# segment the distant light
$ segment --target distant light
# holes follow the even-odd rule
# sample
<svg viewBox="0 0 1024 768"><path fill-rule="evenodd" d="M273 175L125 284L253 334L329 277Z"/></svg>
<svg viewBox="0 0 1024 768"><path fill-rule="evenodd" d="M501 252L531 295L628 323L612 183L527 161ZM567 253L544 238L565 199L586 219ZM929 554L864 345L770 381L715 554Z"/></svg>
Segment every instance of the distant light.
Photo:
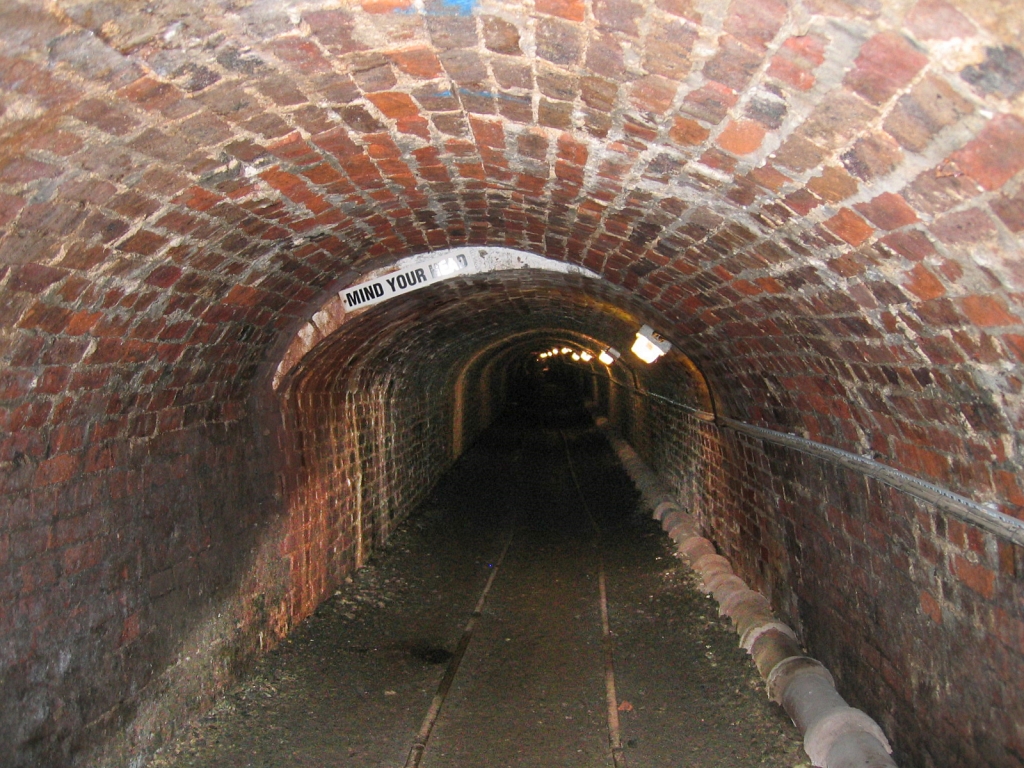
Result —
<svg viewBox="0 0 1024 768"><path fill-rule="evenodd" d="M593 355L586 351L582 350L579 355L583 361L588 362L593 359Z"/></svg>
<svg viewBox="0 0 1024 768"><path fill-rule="evenodd" d="M599 354L598 360L605 365L611 365L616 359L620 357L620 353L615 349L611 347L608 347Z"/></svg>
<svg viewBox="0 0 1024 768"><path fill-rule="evenodd" d="M569 354L571 351L571 349L567 347L564 347L560 350L562 354Z"/></svg>
<svg viewBox="0 0 1024 768"><path fill-rule="evenodd" d="M631 349L634 354L646 363L652 363L671 348L671 344L653 331L650 326L644 325L636 335L636 340Z"/></svg>
<svg viewBox="0 0 1024 768"><path fill-rule="evenodd" d="M581 358L580 354L574 352L571 356L573 360L578 362Z"/></svg>

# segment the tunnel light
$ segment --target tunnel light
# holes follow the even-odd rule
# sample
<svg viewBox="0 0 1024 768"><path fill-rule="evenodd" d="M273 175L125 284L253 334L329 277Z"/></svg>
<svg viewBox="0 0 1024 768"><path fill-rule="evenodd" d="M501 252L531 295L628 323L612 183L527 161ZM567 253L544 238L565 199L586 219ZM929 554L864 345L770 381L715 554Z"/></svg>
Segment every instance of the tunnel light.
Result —
<svg viewBox="0 0 1024 768"><path fill-rule="evenodd" d="M631 349L634 354L646 363L651 363L670 349L671 344L653 331L650 326L644 325L636 335L636 339Z"/></svg>
<svg viewBox="0 0 1024 768"><path fill-rule="evenodd" d="M567 347L564 347L560 349L562 355L563 354L569 354L571 351L571 349Z"/></svg>
<svg viewBox="0 0 1024 768"><path fill-rule="evenodd" d="M581 359L585 362L589 362L593 359L593 355L587 351L582 350L579 355Z"/></svg>
<svg viewBox="0 0 1024 768"><path fill-rule="evenodd" d="M581 357L580 354L574 352L571 356L572 359L577 362L580 361Z"/></svg>
<svg viewBox="0 0 1024 768"><path fill-rule="evenodd" d="M598 360L605 365L611 365L616 359L620 357L620 353L615 349L611 347L608 347L599 354Z"/></svg>

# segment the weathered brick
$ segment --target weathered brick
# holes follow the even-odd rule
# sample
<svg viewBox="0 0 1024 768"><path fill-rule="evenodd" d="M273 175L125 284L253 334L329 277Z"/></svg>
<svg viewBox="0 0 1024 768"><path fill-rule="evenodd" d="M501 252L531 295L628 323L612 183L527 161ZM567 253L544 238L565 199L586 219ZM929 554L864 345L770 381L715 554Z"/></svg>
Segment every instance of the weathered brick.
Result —
<svg viewBox="0 0 1024 768"><path fill-rule="evenodd" d="M927 146L941 129L952 124L973 111L972 105L955 91L946 81L933 77L924 77L910 92L901 97L885 121L883 128L905 148L919 152Z"/></svg>
<svg viewBox="0 0 1024 768"><path fill-rule="evenodd" d="M599 23L604 27L628 34L637 34L637 21L643 14L643 7L640 3L633 0L594 0L593 7L593 12Z"/></svg>
<svg viewBox="0 0 1024 768"><path fill-rule="evenodd" d="M843 208L834 216L825 222L826 227L851 245L858 246L874 234L873 228L848 208Z"/></svg>
<svg viewBox="0 0 1024 768"><path fill-rule="evenodd" d="M887 175L896 169L902 161L903 157L899 146L886 136L879 134L874 134L857 140L853 147L842 155L842 163L851 174L863 180L868 181L874 178Z"/></svg>
<svg viewBox="0 0 1024 768"><path fill-rule="evenodd" d="M871 103L880 104L886 101L900 89L908 84L928 61L927 56L900 34L885 32L874 36L864 44L854 64L854 69L846 76L844 83Z"/></svg>
<svg viewBox="0 0 1024 768"><path fill-rule="evenodd" d="M1024 197L1020 193L1012 198L1004 195L991 201L990 205L992 209L1007 228L1016 233L1024 229Z"/></svg>
<svg viewBox="0 0 1024 768"><path fill-rule="evenodd" d="M883 193L866 203L856 204L855 209L864 216L873 224L881 229L888 230L897 229L915 223L918 219L916 214L903 198L893 193Z"/></svg>
<svg viewBox="0 0 1024 768"><path fill-rule="evenodd" d="M996 234L996 227L990 216L980 209L975 207L943 216L935 221L929 228L938 240L952 245L972 243L992 237Z"/></svg>
<svg viewBox="0 0 1024 768"><path fill-rule="evenodd" d="M711 82L691 92L686 96L681 110L696 118L714 124L720 123L731 107L735 105L738 99L736 93L731 89L719 83Z"/></svg>
<svg viewBox="0 0 1024 768"><path fill-rule="evenodd" d="M959 306L970 321L979 327L990 327L1017 326L1021 325L1021 319L1009 311L1003 301L993 296L972 296L965 297L959 301Z"/></svg>
<svg viewBox="0 0 1024 768"><path fill-rule="evenodd" d="M683 79L691 68L690 52L698 36L696 29L686 23L670 21L658 26L647 39L643 61L644 69L649 73L675 79Z"/></svg>
<svg viewBox="0 0 1024 768"><path fill-rule="evenodd" d="M718 137L717 142L721 148L734 154L741 155L749 154L756 151L760 147L765 135L765 127L759 123L752 121L731 121Z"/></svg>
<svg viewBox="0 0 1024 768"><path fill-rule="evenodd" d="M570 66L578 63L583 49L583 37L581 31L575 26L569 22L553 18L540 19L537 28L537 55L541 58L554 64L562 66Z"/></svg>
<svg viewBox="0 0 1024 768"><path fill-rule="evenodd" d="M720 46L718 52L705 66L703 71L705 76L710 80L721 84L735 91L739 91L745 88L761 62L759 56L738 41L731 37L726 37L720 40Z"/></svg>
<svg viewBox="0 0 1024 768"><path fill-rule="evenodd" d="M1024 54L1015 48L1005 46L997 48L987 48L986 59L979 64L965 67L961 74L962 78L969 83L979 92L986 95L997 95L1006 99L1013 99L1024 91Z"/></svg>
<svg viewBox="0 0 1024 768"><path fill-rule="evenodd" d="M904 283L904 287L922 300L928 300L938 298L944 295L946 291L942 283L922 264L918 264L907 273L907 278Z"/></svg>
<svg viewBox="0 0 1024 768"><path fill-rule="evenodd" d="M953 5L943 0L919 0L907 16L905 22L909 30L920 39L931 39L946 40L973 36L978 32L973 24Z"/></svg>
<svg viewBox="0 0 1024 768"><path fill-rule="evenodd" d="M977 137L953 155L951 159L963 172L976 181L986 190L993 190L998 188L1024 167L1024 122L1012 115L1002 115L990 121Z"/></svg>
<svg viewBox="0 0 1024 768"><path fill-rule="evenodd" d="M631 90L631 101L637 108L657 114L662 114L668 111L672 104L677 88L673 82L655 75L642 78L633 84Z"/></svg>
<svg viewBox="0 0 1024 768"><path fill-rule="evenodd" d="M806 188L824 200L834 203L845 199L855 194L858 190L858 182L842 169L835 166L828 166L823 169L822 174L809 180Z"/></svg>

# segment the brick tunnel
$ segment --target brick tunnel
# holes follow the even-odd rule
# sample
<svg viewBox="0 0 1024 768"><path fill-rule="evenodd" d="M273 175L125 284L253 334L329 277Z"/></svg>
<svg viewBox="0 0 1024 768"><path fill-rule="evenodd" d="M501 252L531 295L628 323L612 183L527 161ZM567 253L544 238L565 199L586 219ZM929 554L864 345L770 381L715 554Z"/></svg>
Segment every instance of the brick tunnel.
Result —
<svg viewBox="0 0 1024 768"><path fill-rule="evenodd" d="M703 532L833 674L841 694L883 726L901 766L1024 766L1024 407L1024 273L1020 234L1024 226L1024 11L1013 0L306 0L5 1L0 20L0 764L14 766L139 766L363 565L507 403L512 374L552 345L623 353L611 363L585 362L592 405L659 476ZM644 324L672 345L649 366L627 351Z"/></svg>

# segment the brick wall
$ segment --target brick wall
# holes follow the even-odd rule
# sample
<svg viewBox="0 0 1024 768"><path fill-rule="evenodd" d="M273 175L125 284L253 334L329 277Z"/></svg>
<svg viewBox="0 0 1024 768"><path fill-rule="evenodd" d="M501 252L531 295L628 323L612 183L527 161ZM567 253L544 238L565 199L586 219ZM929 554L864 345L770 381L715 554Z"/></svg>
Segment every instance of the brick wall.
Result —
<svg viewBox="0 0 1024 768"><path fill-rule="evenodd" d="M927 503L832 462L722 428L663 400L631 394L632 418L625 422L632 443L675 489L681 501L697 514L705 531L745 580L772 600L772 607L798 631L810 652L832 670L841 693L880 722L894 745L898 764L941 768L1019 765L1024 751L1024 705L1018 684L1024 671L1024 624L1019 613L1024 595L1024 550L935 510Z"/></svg>
<svg viewBox="0 0 1024 768"><path fill-rule="evenodd" d="M0 761L7 765L66 765L102 747L123 759L122 749L154 743L167 734L167 716L203 703L259 649L275 587L271 572L254 568L273 504L273 477L267 455L240 422L198 424L126 440L131 421L107 417L82 425L80 442L72 453L54 449L52 457L36 465L27 455L19 476L8 479L4 508L3 557L9 567L0 588L3 671L0 687Z"/></svg>

